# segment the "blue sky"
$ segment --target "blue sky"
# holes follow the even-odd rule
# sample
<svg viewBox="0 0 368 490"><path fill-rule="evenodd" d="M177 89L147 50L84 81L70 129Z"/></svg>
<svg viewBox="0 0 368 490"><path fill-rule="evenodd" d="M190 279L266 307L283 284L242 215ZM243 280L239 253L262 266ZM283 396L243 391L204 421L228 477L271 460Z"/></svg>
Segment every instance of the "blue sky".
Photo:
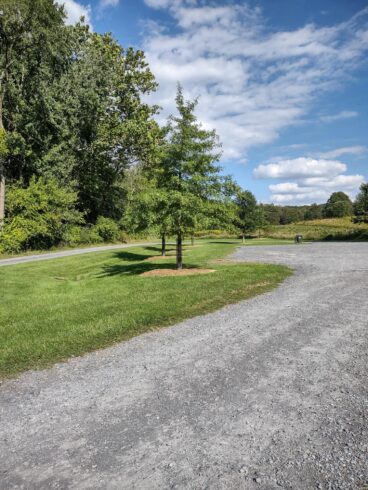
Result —
<svg viewBox="0 0 368 490"><path fill-rule="evenodd" d="M216 129L223 144L222 164L225 172L233 175L239 184L255 193L257 200L282 204L300 204L325 201L333 191L342 190L354 197L362 181L367 180L368 144L367 140L368 108L367 86L368 78L368 6L365 0L68 0L60 0L65 6L71 23L83 14L96 32L112 32L123 46L131 45L144 50L160 87L150 99L162 107L161 122L173 111L176 82L181 82L188 97L199 97L198 116L205 127Z"/></svg>

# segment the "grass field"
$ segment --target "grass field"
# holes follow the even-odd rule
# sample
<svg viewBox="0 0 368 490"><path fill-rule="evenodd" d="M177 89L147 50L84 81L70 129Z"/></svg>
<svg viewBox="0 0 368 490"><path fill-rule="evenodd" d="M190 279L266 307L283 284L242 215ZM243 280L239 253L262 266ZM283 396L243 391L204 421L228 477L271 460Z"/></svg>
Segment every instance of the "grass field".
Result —
<svg viewBox="0 0 368 490"><path fill-rule="evenodd" d="M296 234L302 234L305 240L324 240L328 239L333 240L368 240L368 224L354 224L348 216L347 218L325 219L321 220L305 221L288 225L282 225L272 226L264 232L264 236L275 239L293 239Z"/></svg>
<svg viewBox="0 0 368 490"><path fill-rule="evenodd" d="M160 327L172 324L184 319L215 310L226 304L235 302L269 290L277 285L292 272L286 267L274 265L217 263L216 259L225 258L240 242L236 240L197 241L194 247L186 246L184 258L186 267L204 267L215 269L216 273L184 277L141 277L141 273L158 268L174 268L174 257L152 260L152 256L159 256L159 247L149 247L110 251L0 268L0 279L2 287L0 302L0 376L7 377L28 369L45 367L55 362L85 353Z"/></svg>

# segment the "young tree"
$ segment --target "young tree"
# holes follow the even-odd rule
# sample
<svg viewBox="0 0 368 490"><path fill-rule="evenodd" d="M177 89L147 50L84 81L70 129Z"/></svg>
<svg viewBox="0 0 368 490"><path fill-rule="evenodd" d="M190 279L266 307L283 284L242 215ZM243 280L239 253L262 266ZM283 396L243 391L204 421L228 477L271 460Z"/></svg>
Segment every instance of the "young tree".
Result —
<svg viewBox="0 0 368 490"><path fill-rule="evenodd" d="M250 191L246 190L240 190L237 195L235 201L236 206L237 204L237 214L235 223L237 227L241 232L242 237L242 241L244 242L246 234L255 230L257 221L257 202L255 197Z"/></svg>
<svg viewBox="0 0 368 490"><path fill-rule="evenodd" d="M6 134L5 129L0 126L0 230L2 230L5 213L5 184L4 165L7 154L8 153L6 141Z"/></svg>
<svg viewBox="0 0 368 490"><path fill-rule="evenodd" d="M368 183L362 183L360 187L360 191L356 198L353 206L355 218L353 219L357 222L363 222L368 223Z"/></svg>
<svg viewBox="0 0 368 490"><path fill-rule="evenodd" d="M260 237L260 233L269 223L266 218L264 207L262 204L256 207L255 214L255 227L258 231L258 237Z"/></svg>
<svg viewBox="0 0 368 490"><path fill-rule="evenodd" d="M159 192L164 194L165 209L169 215L168 225L171 233L176 236L176 269L182 269L183 265L182 247L184 235L194 231L204 216L208 216L210 203L215 201L222 193L224 180L219 174L220 168L216 163L220 159L219 144L215 131L206 131L198 122L194 112L198 101L185 101L181 87L179 84L175 101L179 115L170 117L168 125L165 149L163 156L157 168L157 181Z"/></svg>
<svg viewBox="0 0 368 490"><path fill-rule="evenodd" d="M352 202L347 194L343 192L336 192L332 193L323 209L323 218L336 218L348 216L352 216L353 207Z"/></svg>

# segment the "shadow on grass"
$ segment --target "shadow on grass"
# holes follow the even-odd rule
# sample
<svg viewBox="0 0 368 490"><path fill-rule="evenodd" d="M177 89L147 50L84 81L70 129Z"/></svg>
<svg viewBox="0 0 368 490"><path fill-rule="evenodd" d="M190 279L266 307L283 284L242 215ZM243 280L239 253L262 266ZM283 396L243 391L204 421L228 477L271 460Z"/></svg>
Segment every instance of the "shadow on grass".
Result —
<svg viewBox="0 0 368 490"><path fill-rule="evenodd" d="M167 263L163 264L157 264L141 262L134 264L121 264L109 265L105 266L101 272L97 277L102 278L102 277L122 275L123 276L128 276L139 275L152 270L159 269L175 269L175 265Z"/></svg>
<svg viewBox="0 0 368 490"><path fill-rule="evenodd" d="M348 232L339 232L325 236L322 240L323 241L368 241L368 230L364 229L362 230L355 230Z"/></svg>
<svg viewBox="0 0 368 490"><path fill-rule="evenodd" d="M148 246L144 249L154 251L160 253L161 253L161 246ZM166 245L166 250L174 250L176 246L169 244Z"/></svg>
<svg viewBox="0 0 368 490"><path fill-rule="evenodd" d="M135 264L119 264L107 266L104 267L100 274L97 275L97 278L101 278L111 276L115 276L119 275L124 276L131 276L138 275L154 270L160 269L175 270L175 264L166 263L162 264L162 263L157 264L140 262ZM189 264L185 264L185 269L190 269L197 268L198 265Z"/></svg>
<svg viewBox="0 0 368 490"><path fill-rule="evenodd" d="M129 262L139 262L147 259L153 256L151 255L153 254L146 252L148 253L142 254L144 253L137 253L125 251L119 251L114 253L114 257L120 260L121 260ZM148 249L148 247L145 248Z"/></svg>
<svg viewBox="0 0 368 490"><path fill-rule="evenodd" d="M128 276L139 275L153 270L164 269L175 270L175 263L169 261L175 257L175 254L166 256L167 262L163 261L160 253L162 248L158 246L148 246L143 249L148 253L139 253L131 251L127 251L121 250L114 252L113 257L124 262L111 265L107 265L103 266L101 272L95 276L98 278L121 275ZM198 264L189 264L185 262L184 267L189 269L198 267ZM148 258L155 259L160 259L158 263L147 261ZM169 253L175 251L175 246L173 249L169 246L166 251ZM184 251L185 253L185 247L183 247ZM152 252L157 252L153 254Z"/></svg>
<svg viewBox="0 0 368 490"><path fill-rule="evenodd" d="M144 252L142 253L120 250L122 251L116 251L113 256L118 259L130 262L137 262L145 260L152 257L161 257L161 247L148 246L150 247L144 247ZM166 247L166 252L174 252L175 248ZM182 249L185 251L185 248ZM157 253L150 253L155 252Z"/></svg>
<svg viewBox="0 0 368 490"><path fill-rule="evenodd" d="M121 275L128 276L139 275L153 270L162 269L175 270L175 263L171 262L163 262L161 261L156 263L144 261L144 259L140 262L134 263L127 263L108 265L104 266L101 272L95 277L100 278L111 276ZM193 264L185 263L184 266L187 269L197 268L199 264ZM138 253L135 257L139 257ZM142 257L147 258L146 255Z"/></svg>

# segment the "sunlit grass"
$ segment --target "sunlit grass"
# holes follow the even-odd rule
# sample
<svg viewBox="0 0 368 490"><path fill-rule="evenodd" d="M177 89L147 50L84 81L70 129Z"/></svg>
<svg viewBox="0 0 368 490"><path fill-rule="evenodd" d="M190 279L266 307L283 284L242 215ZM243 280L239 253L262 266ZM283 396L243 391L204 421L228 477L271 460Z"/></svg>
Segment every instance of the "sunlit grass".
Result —
<svg viewBox="0 0 368 490"><path fill-rule="evenodd" d="M156 328L173 324L184 319L215 310L226 304L238 301L271 289L290 274L290 270L283 266L255 264L214 264L212 260L226 257L240 242L236 240L215 240L211 241L196 241L196 247L185 246L185 266L190 267L208 267L216 269L215 273L198 276L180 277L141 277L141 273L157 268L174 268L174 257L147 261L148 257L159 255L159 247L134 248L127 250L116 250L0 268L1 291L0 306L0 376L10 376L28 369L44 367L58 361L106 346Z"/></svg>

